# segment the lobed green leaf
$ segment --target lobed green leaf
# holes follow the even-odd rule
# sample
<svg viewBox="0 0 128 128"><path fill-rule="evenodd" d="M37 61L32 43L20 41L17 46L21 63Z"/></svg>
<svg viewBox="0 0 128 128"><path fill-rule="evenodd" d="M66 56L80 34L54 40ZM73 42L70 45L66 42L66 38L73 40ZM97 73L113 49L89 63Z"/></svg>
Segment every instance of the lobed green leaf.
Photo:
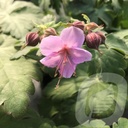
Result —
<svg viewBox="0 0 128 128"><path fill-rule="evenodd" d="M34 23L38 23L41 19L40 19L42 15L41 12L40 8L29 2L21 1L7 0L3 0L5 1L0 1L0 26L3 33L9 33L13 36L17 38L21 38L30 30L34 27Z"/></svg>
<svg viewBox="0 0 128 128"><path fill-rule="evenodd" d="M36 64L37 63L33 63L27 60L23 57L18 60L11 61L10 58L15 52L16 50L14 49L12 44L13 44L17 41L11 37L10 37L3 35L4 42L3 43L0 48L0 79L1 77L0 84L0 105L2 106L6 113L11 114L15 117L19 116L23 114L24 114L27 109L29 102L29 95L32 95L34 92L34 88L33 84L32 79L34 79L38 81L41 81L42 74L39 70Z"/></svg>

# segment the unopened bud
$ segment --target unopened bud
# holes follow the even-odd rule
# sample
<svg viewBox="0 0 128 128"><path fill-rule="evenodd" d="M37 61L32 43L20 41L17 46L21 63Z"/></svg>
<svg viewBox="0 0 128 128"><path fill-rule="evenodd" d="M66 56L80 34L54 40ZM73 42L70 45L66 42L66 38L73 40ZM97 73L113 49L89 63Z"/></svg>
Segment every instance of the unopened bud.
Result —
<svg viewBox="0 0 128 128"><path fill-rule="evenodd" d="M99 46L101 43L101 39L100 35L96 34L98 33L92 32L88 34L87 34L85 39L86 41L86 43L89 48L96 49L98 50Z"/></svg>
<svg viewBox="0 0 128 128"><path fill-rule="evenodd" d="M36 46L40 41L40 40L39 36L37 32L29 32L26 36L26 45L31 46Z"/></svg>
<svg viewBox="0 0 128 128"><path fill-rule="evenodd" d="M72 26L82 29L80 30L84 30L84 22L82 21L75 21L72 23L68 23L69 26Z"/></svg>
<svg viewBox="0 0 128 128"><path fill-rule="evenodd" d="M90 31L95 29L99 27L96 23L92 22L89 23L85 25L85 30Z"/></svg>
<svg viewBox="0 0 128 128"><path fill-rule="evenodd" d="M105 44L105 39L106 39L104 34L101 32L96 32L101 38L101 44Z"/></svg>
<svg viewBox="0 0 128 128"><path fill-rule="evenodd" d="M56 36L57 34L55 29L53 28L47 28L44 32L44 33L40 38L42 39L46 37L51 35Z"/></svg>
<svg viewBox="0 0 128 128"><path fill-rule="evenodd" d="M108 50L108 47L105 42L106 37L105 36L102 32L96 32L101 38L101 43L102 45L103 43Z"/></svg>

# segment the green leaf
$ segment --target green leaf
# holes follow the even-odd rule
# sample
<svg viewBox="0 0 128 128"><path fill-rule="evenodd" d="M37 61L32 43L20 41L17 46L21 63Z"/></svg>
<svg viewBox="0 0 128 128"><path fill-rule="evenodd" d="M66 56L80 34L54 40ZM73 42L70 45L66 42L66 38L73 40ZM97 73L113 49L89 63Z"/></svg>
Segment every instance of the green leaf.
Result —
<svg viewBox="0 0 128 128"><path fill-rule="evenodd" d="M54 100L61 100L66 99L70 97L77 92L80 84L83 79L84 81L85 76L80 76L76 78L64 79L64 78L61 80L60 85L58 89L55 89L57 82L58 79L55 79L50 82L44 90L45 90L45 95L47 95L47 96L52 98Z"/></svg>
<svg viewBox="0 0 128 128"><path fill-rule="evenodd" d="M120 118L118 121L118 123L113 123L113 127L111 128L127 128L128 126L128 119L124 118Z"/></svg>
<svg viewBox="0 0 128 128"><path fill-rule="evenodd" d="M50 2L52 7L56 10L57 14L60 14L60 10L62 2L57 0L52 1L52 0Z"/></svg>
<svg viewBox="0 0 128 128"><path fill-rule="evenodd" d="M90 19L89 18L86 14L82 14L83 18L88 22L86 23L90 23Z"/></svg>
<svg viewBox="0 0 128 128"><path fill-rule="evenodd" d="M42 114L46 117L53 117L55 122L59 122L58 121L64 124L68 125L70 124L71 126L76 123L75 116L75 111L76 97L78 93L78 91L83 81L85 81L84 83L88 83L84 80L88 78L87 73L83 71L83 73L81 72L82 73L76 72L78 73L76 78L64 79L61 80L60 87L57 89L55 89L55 86L57 81L55 80L51 82L45 87L44 92L44 99L42 99L42 104L40 108ZM113 113L115 106L115 102L120 106L119 109L120 110L122 103L123 94L120 95L120 99L117 103L116 99L117 89L114 85L103 83L101 80L99 83L88 87L86 87L90 90L87 96L82 96L85 97L81 102L81 100L78 102L83 104L86 100L86 97L88 102L90 100L92 103L93 108L100 113L95 115L95 113L92 115L96 118L102 118L110 115ZM84 108L86 109L86 113L90 113L90 109L88 105ZM107 100L110 101L111 104L109 104L108 108L106 108ZM102 105L103 108L101 112L101 110L99 105ZM93 96L96 98L94 100L90 98ZM69 120L71 117L72 121L68 122L68 118ZM85 66L82 65L80 66L85 68ZM100 91L104 91L102 92L100 94ZM80 104L79 109L81 106L81 104ZM87 102L85 103L87 104L88 104ZM81 76L78 75L80 74ZM101 96L102 94L102 98Z"/></svg>
<svg viewBox="0 0 128 128"><path fill-rule="evenodd" d="M125 30L123 33L121 32L116 33L107 35L106 43L108 46L108 47L116 50L123 54L128 55L128 45L126 43L126 41L125 43L123 39L122 41L123 37L121 40L121 38L125 33L125 36L127 31ZM118 38L119 33L120 35Z"/></svg>
<svg viewBox="0 0 128 128"><path fill-rule="evenodd" d="M124 69L126 69L127 65L126 60L125 60L123 55L122 55L116 51L112 49L104 49L104 47L99 49L101 50L103 54L101 56L99 53L98 54L96 50L91 51L93 55L93 57L92 62L91 60L88 64L88 74L92 75L96 73L103 72L111 72L119 74L123 76L125 76L125 72Z"/></svg>
<svg viewBox="0 0 128 128"><path fill-rule="evenodd" d="M10 37L3 35L4 41L0 48L0 79L1 77L0 84L0 104L3 108L8 114L12 114L15 117L19 116L25 113L29 103L29 95L32 95L34 92L34 88L33 84L32 79L34 79L38 81L41 81L42 74L34 62L33 63L27 60L23 57L18 60L12 61L11 62L10 57L14 54L16 50L13 48L13 44L17 41L16 40Z"/></svg>
<svg viewBox="0 0 128 128"><path fill-rule="evenodd" d="M128 7L128 1L123 1L123 4L120 5L122 5L121 10L123 10L119 12L121 12L117 21L119 27L124 28L122 29L127 29L128 27L128 14L126 13L128 10L127 5Z"/></svg>
<svg viewBox="0 0 128 128"><path fill-rule="evenodd" d="M76 126L75 128L111 128L105 124L106 123L101 120L94 120L92 121L88 122L90 121L88 121L83 125Z"/></svg>
<svg viewBox="0 0 128 128"><path fill-rule="evenodd" d="M56 128L70 128L70 127L63 125L59 126Z"/></svg>
<svg viewBox="0 0 128 128"><path fill-rule="evenodd" d="M76 114L77 120L82 123L88 119L88 120L93 119L102 119L108 123L111 124L115 121L121 116L122 116L124 111L126 101L126 97L127 91L126 93L127 84L125 80L123 81L122 82L122 78L124 78L116 74L112 74L110 73L101 75L103 74L101 73L84 80L81 85L81 87L78 93L78 95L76 105ZM123 86L125 88L122 88L122 84ZM83 114L84 113L86 114ZM81 119L83 120L80 120Z"/></svg>
<svg viewBox="0 0 128 128"><path fill-rule="evenodd" d="M33 4L29 2L21 1L15 1L14 3L14 0L3 0L5 1L0 1L0 16L1 14L0 21L0 25L2 32L6 33L10 33L13 36L17 38L21 38L30 30L34 27L34 23L35 23L39 22L41 17L42 17L41 11L38 7Z"/></svg>
<svg viewBox="0 0 128 128"><path fill-rule="evenodd" d="M128 36L127 32L128 34L128 29L123 29L117 32L113 33L114 35L115 36L121 39L123 39L127 34Z"/></svg>
<svg viewBox="0 0 128 128"><path fill-rule="evenodd" d="M31 109L28 109L25 115L21 118L13 118L12 116L6 115L2 112L0 112L0 126L6 128L46 128L44 127L49 128L54 128L52 127L56 128L56 127L53 121L49 120L50 119L43 118L35 111Z"/></svg>
<svg viewBox="0 0 128 128"><path fill-rule="evenodd" d="M56 115L58 112L58 110L52 101L45 97L43 97L42 96L41 101L39 105L39 108L40 112L43 116L47 118L51 118L51 117Z"/></svg>
<svg viewBox="0 0 128 128"><path fill-rule="evenodd" d="M94 10L95 11L94 14L91 14L94 16L93 20L94 18L98 20L98 18L103 21L106 25L108 27L110 27L112 23L112 21L116 15L114 11L114 10L111 9L111 5L109 6L106 5L108 4L105 4L99 7Z"/></svg>
<svg viewBox="0 0 128 128"><path fill-rule="evenodd" d="M114 34L114 38L115 37L124 41L123 43L120 43L120 45L123 44L123 46L124 47L120 46L123 51L124 48L125 52L126 53L127 53L127 49L125 48L128 48L128 36L127 32L128 34L128 29L124 29L126 30L121 30L112 34ZM125 42L126 43L124 43L124 42ZM125 47L124 45L125 44ZM127 46L126 47L126 45L127 45Z"/></svg>
<svg viewBox="0 0 128 128"><path fill-rule="evenodd" d="M42 122L42 123L39 128L56 128L56 127L53 121L52 121L48 119L44 119Z"/></svg>
<svg viewBox="0 0 128 128"><path fill-rule="evenodd" d="M39 49L38 46L37 47L30 47L30 46L25 47L24 49L22 49L15 53L10 59L12 60L14 60L14 59L18 59L23 56L30 55L32 56L32 55L34 56L35 55L36 58L38 58L38 57L36 57L36 54L38 50ZM33 54L35 54L33 55Z"/></svg>
<svg viewBox="0 0 128 128"><path fill-rule="evenodd" d="M43 98L41 100L40 109L39 107L40 113L42 113L43 114L45 118L52 118L57 125L61 125L62 124L70 126L74 126L78 124L76 119L75 116L75 112L74 105L76 100L72 97L70 98L65 96L65 94L61 94L66 97L61 97L60 98L58 97L62 95L58 93L59 95L56 97L50 97L45 93ZM54 91L55 86L51 88L53 88L53 90L51 90L51 92ZM63 92L65 93L65 89ZM59 92L59 88L58 91L56 92ZM45 89L44 92L46 91ZM70 120L71 119L73 120Z"/></svg>

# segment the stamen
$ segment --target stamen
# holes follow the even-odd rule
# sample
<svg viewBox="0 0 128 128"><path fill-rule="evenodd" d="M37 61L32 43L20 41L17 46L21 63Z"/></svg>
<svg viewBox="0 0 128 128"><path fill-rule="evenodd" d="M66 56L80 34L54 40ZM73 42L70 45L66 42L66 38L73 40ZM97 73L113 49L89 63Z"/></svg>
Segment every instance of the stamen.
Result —
<svg viewBox="0 0 128 128"><path fill-rule="evenodd" d="M58 89L59 87L59 86L62 76L60 76L56 85L55 89Z"/></svg>
<svg viewBox="0 0 128 128"><path fill-rule="evenodd" d="M75 73L74 71L73 76L76 77L76 72Z"/></svg>
<svg viewBox="0 0 128 128"><path fill-rule="evenodd" d="M57 72L57 70L54 75L55 78L58 74Z"/></svg>
<svg viewBox="0 0 128 128"><path fill-rule="evenodd" d="M58 72L58 68L56 68L54 76L55 77L58 75L57 70Z"/></svg>
<svg viewBox="0 0 128 128"><path fill-rule="evenodd" d="M60 52L62 55L62 57L57 67L56 68L55 74L54 77L56 77L58 73L57 72L59 69L60 71L60 76L56 85L55 89L58 89L59 87L60 82L65 68L66 63L68 63L72 65L71 60L69 58L67 49L64 49L64 51L60 51ZM61 71L60 69L61 67ZM75 74L75 73L74 72L74 74Z"/></svg>
<svg viewBox="0 0 128 128"><path fill-rule="evenodd" d="M66 65L67 61L67 54L65 50L63 57L62 62L60 66L62 66L60 74L62 75L64 70L64 66Z"/></svg>
<svg viewBox="0 0 128 128"><path fill-rule="evenodd" d="M58 74L58 69L59 71L61 64L62 66L63 60L63 58L61 58L61 60L59 62L58 66L56 68L54 76L55 78Z"/></svg>

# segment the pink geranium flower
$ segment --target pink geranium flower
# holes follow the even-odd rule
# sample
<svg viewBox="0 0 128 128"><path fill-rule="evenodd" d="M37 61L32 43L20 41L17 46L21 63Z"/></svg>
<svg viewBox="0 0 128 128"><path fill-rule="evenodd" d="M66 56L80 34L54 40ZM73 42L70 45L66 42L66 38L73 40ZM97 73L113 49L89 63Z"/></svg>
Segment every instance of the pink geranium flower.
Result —
<svg viewBox="0 0 128 128"><path fill-rule="evenodd" d="M60 76L61 77L70 78L75 71L77 64L82 63L86 61L90 61L92 57L91 53L86 50L85 50L81 48L85 38L85 36L82 30L78 28L72 26L72 27L67 28L63 29L60 35L61 36L49 36L42 39L40 46L41 53L45 56L47 56L40 60L41 63L46 66L49 67L53 68L56 67L56 70L59 72Z"/></svg>

